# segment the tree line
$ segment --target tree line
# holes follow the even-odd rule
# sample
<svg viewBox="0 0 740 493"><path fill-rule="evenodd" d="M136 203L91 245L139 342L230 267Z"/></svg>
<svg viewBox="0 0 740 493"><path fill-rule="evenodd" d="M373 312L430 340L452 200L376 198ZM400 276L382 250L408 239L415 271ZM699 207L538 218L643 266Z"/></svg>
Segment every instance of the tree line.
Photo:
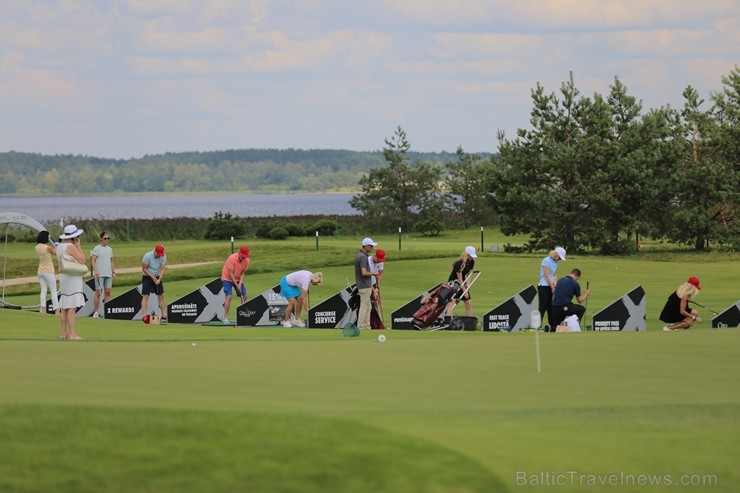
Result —
<svg viewBox="0 0 740 493"><path fill-rule="evenodd" d="M382 152L360 152L345 150L254 149L169 153L129 159L110 159L80 155L57 155L51 156L33 153L9 152L0 153L0 193L28 195L157 192L210 192L214 191L247 192L299 192L346 191L356 190L359 179L371 169L383 163ZM438 153L413 153L415 158L435 163L442 163L450 159L453 154L442 152Z"/></svg>
<svg viewBox="0 0 740 493"><path fill-rule="evenodd" d="M616 77L607 94L581 95L571 74L557 92L548 92L539 84L532 92L531 129L520 129L512 140L499 131L499 152L487 158L457 149L456 160L443 166L414 160L409 156L410 145L401 126L392 138L386 139L383 154L387 165L373 169L359 180L361 191L350 203L378 228L413 227L420 231L451 212L461 226L485 222L487 214L495 213L504 234L526 234L530 239L525 248L531 250L551 249L556 244L571 250L596 250L607 255L633 251L643 236L675 243L690 244L702 251L711 244L734 250L740 247L740 69L736 68L722 79L722 89L712 93L706 102L691 85L683 91L684 105L680 108L664 107L643 111L642 105Z"/></svg>

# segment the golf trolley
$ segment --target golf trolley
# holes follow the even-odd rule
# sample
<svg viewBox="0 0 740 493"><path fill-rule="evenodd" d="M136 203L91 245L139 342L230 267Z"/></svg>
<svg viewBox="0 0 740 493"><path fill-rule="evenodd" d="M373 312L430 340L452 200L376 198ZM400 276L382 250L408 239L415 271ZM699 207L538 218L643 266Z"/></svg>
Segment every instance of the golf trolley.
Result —
<svg viewBox="0 0 740 493"><path fill-rule="evenodd" d="M457 280L455 280L439 285L421 299L421 307L413 314L413 325L419 330L437 331L438 330L465 330L466 326L465 322L462 318L458 317L451 318L450 323L445 322L444 313L452 302L452 307L448 310L451 312L470 289L477 280L481 273L480 271L472 271L473 278L460 293L461 288Z"/></svg>

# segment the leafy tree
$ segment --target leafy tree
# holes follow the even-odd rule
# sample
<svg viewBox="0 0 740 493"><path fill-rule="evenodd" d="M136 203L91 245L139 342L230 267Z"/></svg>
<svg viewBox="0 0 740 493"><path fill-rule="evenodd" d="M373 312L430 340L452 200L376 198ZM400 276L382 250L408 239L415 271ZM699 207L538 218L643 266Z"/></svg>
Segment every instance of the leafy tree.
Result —
<svg viewBox="0 0 740 493"><path fill-rule="evenodd" d="M467 228L471 225L488 223L493 212L488 201L487 182L485 178L486 165L479 154L465 153L462 147L458 147L456 153L457 161L445 164L448 174L446 181L446 190L448 194L448 202L450 210L461 218L463 227Z"/></svg>
<svg viewBox="0 0 740 493"><path fill-rule="evenodd" d="M651 204L655 162L670 156L671 147L663 144L669 130L665 112L652 112L640 118L641 105L627 94L626 88L616 78L607 99L597 93L591 98L581 97L571 74L569 80L561 85L560 96L546 93L540 83L532 93L531 130L518 130L516 139L508 141L499 133L500 156L492 160L489 188L492 193L492 202L501 215L502 230L506 234L524 233L532 236L530 248L552 248L556 243L572 249L588 246L611 252L625 250L628 244L626 240Z"/></svg>
<svg viewBox="0 0 740 493"><path fill-rule="evenodd" d="M736 66L727 76L722 77L723 90L712 94L715 110L716 119L719 126L718 133L722 143L721 151L725 162L725 193L722 201L718 203L716 213L712 215L713 219L713 236L720 242L726 244L735 250L740 249L740 104L740 66Z"/></svg>
<svg viewBox="0 0 740 493"><path fill-rule="evenodd" d="M392 139L386 139L383 154L388 166L372 168L368 175L361 177L358 183L361 188L361 194L354 196L349 202L352 207L363 213L371 226L379 230L389 230L399 226L407 231L417 218L425 219L437 216L444 210L444 200L438 189L442 174L442 168L438 165L419 161L412 163L409 157L410 145L402 128L398 126Z"/></svg>
<svg viewBox="0 0 740 493"><path fill-rule="evenodd" d="M740 209L738 198L738 139L740 135L738 128L740 109L740 74L737 69L729 76L722 79L726 86L724 91L714 95L714 104L708 109L703 109L704 101L693 87L689 86L684 91L684 106L680 113L680 120L676 125L685 142L683 158L666 174L661 196L661 205L655 208L661 212L655 220L659 232L665 237L674 242L693 244L697 250L705 250L710 239L737 245L738 241L738 216Z"/></svg>

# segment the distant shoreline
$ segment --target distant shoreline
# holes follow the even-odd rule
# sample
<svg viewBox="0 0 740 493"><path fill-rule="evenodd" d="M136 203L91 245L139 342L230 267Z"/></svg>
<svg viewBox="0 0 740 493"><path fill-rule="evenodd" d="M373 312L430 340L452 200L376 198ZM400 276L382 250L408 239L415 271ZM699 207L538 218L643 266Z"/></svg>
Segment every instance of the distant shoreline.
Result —
<svg viewBox="0 0 740 493"><path fill-rule="evenodd" d="M250 195L254 196L259 195L336 195L361 194L360 190L340 191L336 191L290 191L286 192L264 191L223 191L201 192L121 192L73 194L36 193L30 194L6 194L0 193L0 198L41 197L91 197L150 196L214 196L237 195Z"/></svg>

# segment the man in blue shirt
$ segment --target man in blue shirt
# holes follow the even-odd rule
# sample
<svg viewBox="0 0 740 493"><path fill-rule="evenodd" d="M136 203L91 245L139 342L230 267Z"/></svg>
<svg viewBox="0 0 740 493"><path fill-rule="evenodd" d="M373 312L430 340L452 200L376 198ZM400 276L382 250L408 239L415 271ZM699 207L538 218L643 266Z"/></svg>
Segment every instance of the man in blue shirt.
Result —
<svg viewBox="0 0 740 493"><path fill-rule="evenodd" d="M573 269L569 274L558 281L555 287L552 306L554 319L554 324L553 328L562 323L565 318L571 315L577 315L579 323L585 312L585 307L580 304L586 300L591 292L587 289L581 295L581 288L577 281L581 276L581 271L578 269ZM574 295L579 304L573 303L572 300Z"/></svg>
<svg viewBox="0 0 740 493"><path fill-rule="evenodd" d="M161 321L166 324L167 315L164 292L164 286L163 281L167 259L166 259L164 246L158 244L153 251L148 252L143 256L142 263L142 317L148 314L146 312L150 293L154 293L158 296L159 306L161 314Z"/></svg>
<svg viewBox="0 0 740 493"><path fill-rule="evenodd" d="M547 255L541 262L538 285L539 310L542 322L546 313L548 317L548 325L544 327L546 331L554 331L556 326L553 325L554 317L552 310L552 303L555 287L558 280L556 273L558 261L566 261L566 252L564 248L558 246Z"/></svg>

